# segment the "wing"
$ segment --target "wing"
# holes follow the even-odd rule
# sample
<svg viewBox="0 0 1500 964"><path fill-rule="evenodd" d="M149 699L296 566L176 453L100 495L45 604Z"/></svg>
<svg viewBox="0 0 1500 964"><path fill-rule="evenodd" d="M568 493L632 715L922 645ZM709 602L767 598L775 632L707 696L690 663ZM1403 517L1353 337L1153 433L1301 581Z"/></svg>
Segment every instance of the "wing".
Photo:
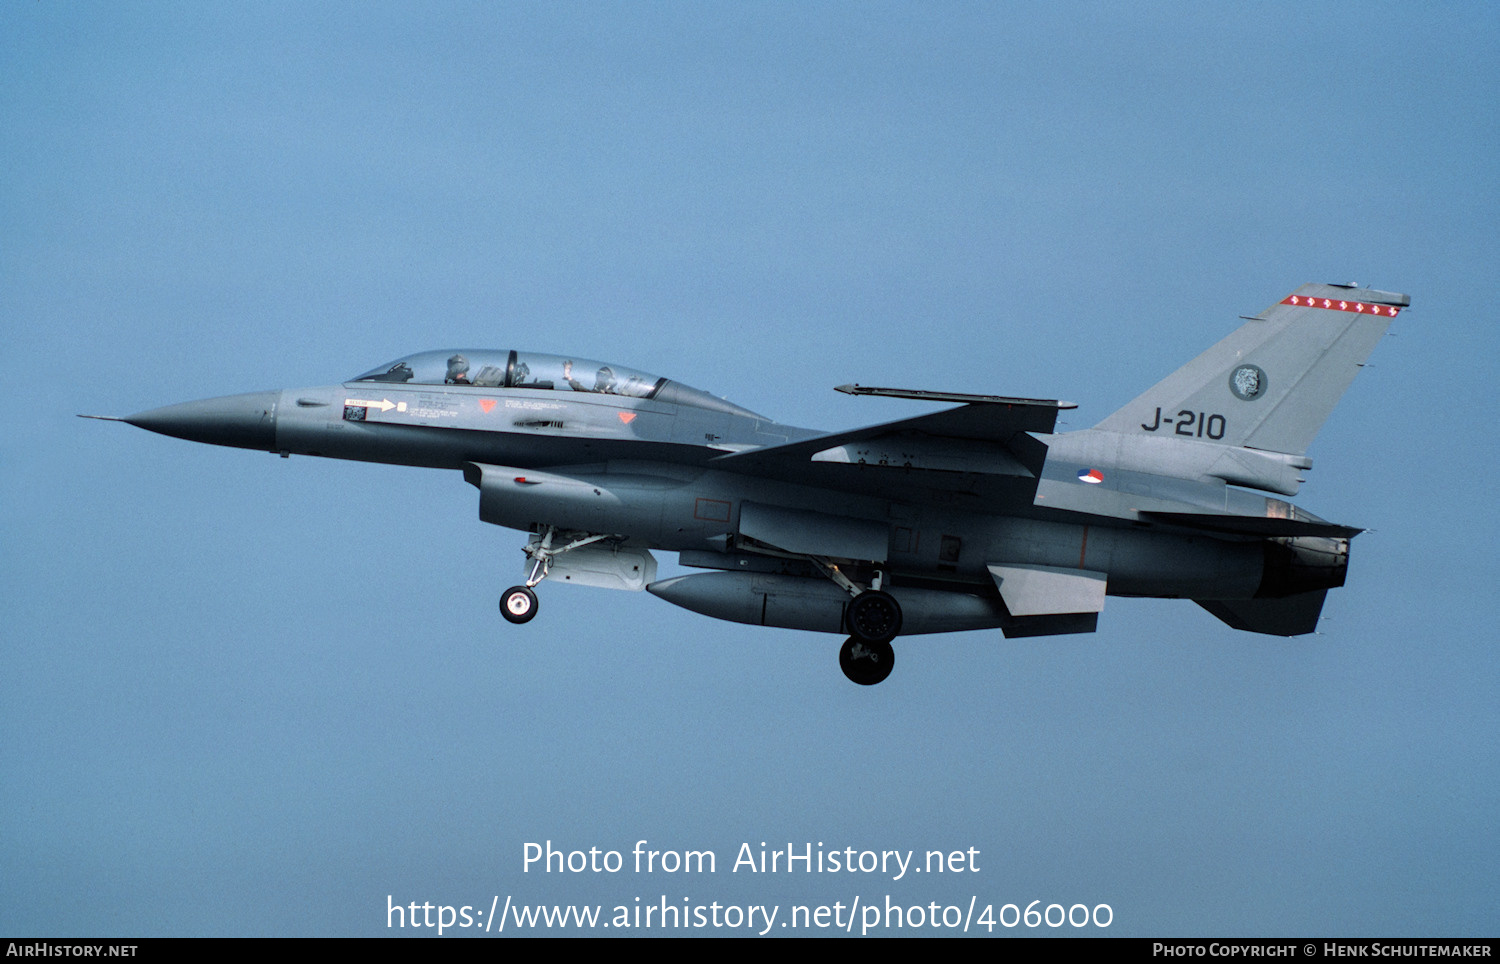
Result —
<svg viewBox="0 0 1500 964"><path fill-rule="evenodd" d="M1075 406L1060 401L841 386L847 393L968 402L959 407L905 419L722 456L710 463L725 470L807 484L839 487L849 491L891 492L892 488L936 489L1030 503L1046 456L1046 446L1027 433L1051 434L1060 410Z"/></svg>

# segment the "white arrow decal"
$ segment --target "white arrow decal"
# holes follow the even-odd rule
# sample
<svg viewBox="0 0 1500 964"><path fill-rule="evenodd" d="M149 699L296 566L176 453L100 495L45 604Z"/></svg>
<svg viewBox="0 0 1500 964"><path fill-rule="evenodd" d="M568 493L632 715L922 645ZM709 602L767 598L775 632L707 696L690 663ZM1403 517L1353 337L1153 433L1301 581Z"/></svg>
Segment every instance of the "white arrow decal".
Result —
<svg viewBox="0 0 1500 964"><path fill-rule="evenodd" d="M346 399L344 405L351 406L379 409L382 413L398 406L387 399L383 399L379 401L351 399Z"/></svg>

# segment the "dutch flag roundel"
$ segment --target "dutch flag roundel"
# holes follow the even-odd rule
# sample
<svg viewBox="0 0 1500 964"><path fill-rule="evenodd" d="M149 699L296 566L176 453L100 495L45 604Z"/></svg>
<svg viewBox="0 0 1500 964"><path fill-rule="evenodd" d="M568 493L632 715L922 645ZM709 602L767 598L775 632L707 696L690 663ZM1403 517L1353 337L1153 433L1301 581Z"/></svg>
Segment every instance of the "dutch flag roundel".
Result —
<svg viewBox="0 0 1500 964"><path fill-rule="evenodd" d="M1078 472L1078 479L1082 482L1092 484L1097 484L1103 482L1103 475L1098 469L1087 469Z"/></svg>

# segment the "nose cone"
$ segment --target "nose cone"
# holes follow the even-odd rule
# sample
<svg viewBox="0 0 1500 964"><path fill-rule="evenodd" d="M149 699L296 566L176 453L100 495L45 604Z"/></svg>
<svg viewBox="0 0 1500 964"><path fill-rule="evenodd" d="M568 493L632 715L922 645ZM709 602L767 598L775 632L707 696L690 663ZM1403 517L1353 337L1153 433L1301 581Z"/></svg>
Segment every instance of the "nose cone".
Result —
<svg viewBox="0 0 1500 964"><path fill-rule="evenodd" d="M163 407L127 416L123 421L153 432L184 439L212 444L270 451L275 449L276 408L281 392L271 391L213 398Z"/></svg>

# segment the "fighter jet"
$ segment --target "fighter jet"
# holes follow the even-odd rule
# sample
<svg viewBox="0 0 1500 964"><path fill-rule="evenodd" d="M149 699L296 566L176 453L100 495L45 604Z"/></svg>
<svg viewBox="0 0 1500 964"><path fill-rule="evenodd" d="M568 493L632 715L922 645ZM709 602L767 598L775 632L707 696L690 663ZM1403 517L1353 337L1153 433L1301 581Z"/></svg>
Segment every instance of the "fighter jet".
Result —
<svg viewBox="0 0 1500 964"><path fill-rule="evenodd" d="M501 594L500 615L513 624L527 623L538 613L537 586L546 581L649 592L675 605L722 620L845 635L838 659L849 680L869 686L889 676L897 636L997 628L1008 638L1094 632L1107 595L1186 598L1237 630L1289 637L1314 631L1328 590L1344 584L1354 528L1330 523L1273 495L1294 496L1311 465L1306 449L1408 296L1350 285L1303 285L1090 429L1054 433L1064 401L849 385L840 392L955 404L943 410L833 434L785 425L685 384L613 363L515 350L428 350L381 365L341 384L221 397L158 408L117 420L172 437L247 449L455 470L477 489L480 520L526 533L524 581ZM657 580L657 551L676 552L682 566L705 571Z"/></svg>

